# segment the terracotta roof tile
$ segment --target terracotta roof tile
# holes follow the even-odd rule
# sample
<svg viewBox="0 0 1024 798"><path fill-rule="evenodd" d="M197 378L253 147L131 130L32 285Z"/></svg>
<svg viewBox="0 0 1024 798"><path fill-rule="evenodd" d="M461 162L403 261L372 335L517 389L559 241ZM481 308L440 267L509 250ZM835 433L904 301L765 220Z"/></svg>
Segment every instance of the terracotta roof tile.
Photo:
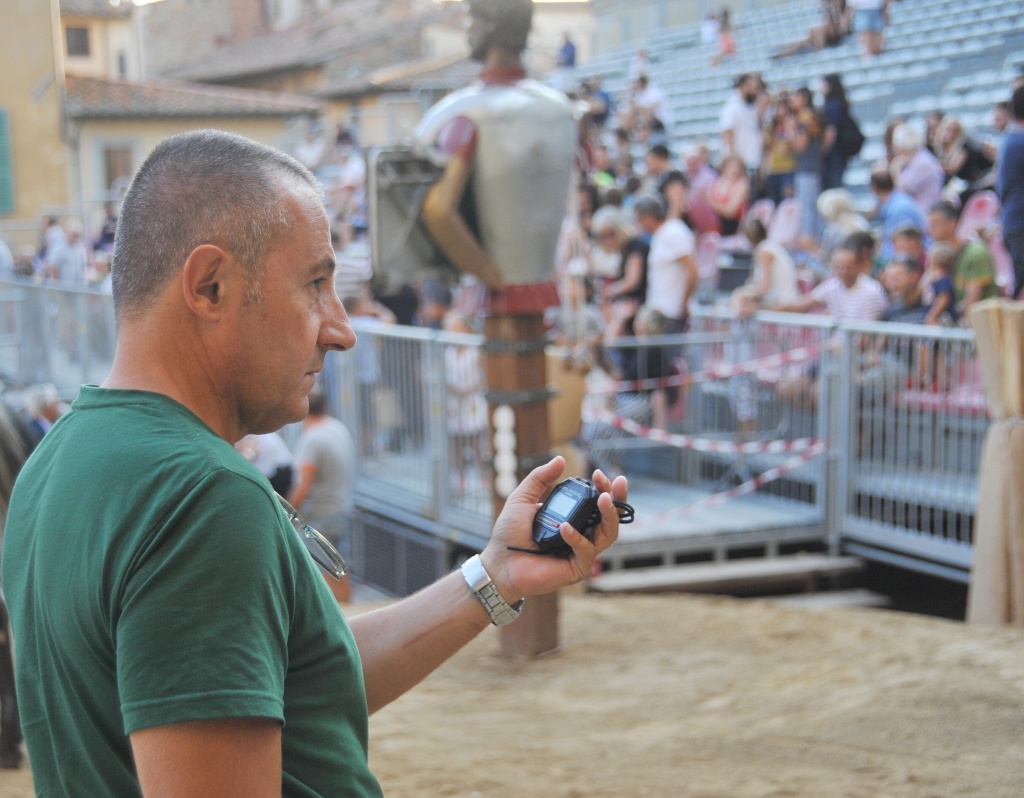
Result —
<svg viewBox="0 0 1024 798"><path fill-rule="evenodd" d="M306 97L262 91L201 85L169 80L152 80L141 83L115 81L69 75L66 79L66 108L69 116L78 119L101 118L156 118L179 117L283 117L304 114L317 114L321 109L319 102Z"/></svg>

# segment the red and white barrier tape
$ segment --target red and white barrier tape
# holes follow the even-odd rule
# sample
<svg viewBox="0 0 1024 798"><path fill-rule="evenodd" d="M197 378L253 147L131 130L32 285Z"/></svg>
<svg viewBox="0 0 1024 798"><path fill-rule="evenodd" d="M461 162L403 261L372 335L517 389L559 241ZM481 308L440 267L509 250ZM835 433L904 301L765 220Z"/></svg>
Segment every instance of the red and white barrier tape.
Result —
<svg viewBox="0 0 1024 798"><path fill-rule="evenodd" d="M698 372L659 378L651 378L643 380L617 382L595 387L589 391L593 394L600 394L653 389L663 387L680 387L699 382L725 379L735 376L808 360L816 356L821 350L821 346L807 346L739 364L723 364Z"/></svg>
<svg viewBox="0 0 1024 798"><path fill-rule="evenodd" d="M821 442L814 437L789 440L755 441L743 443L671 433L663 430L642 425L632 420L604 411L584 415L584 420L600 422L622 430L638 437L642 437L655 442L679 448L705 452L745 454L802 452L810 449Z"/></svg>
<svg viewBox="0 0 1024 798"><path fill-rule="evenodd" d="M775 480L803 465L828 450L825 442L819 441L805 451L762 473L750 480L726 491L721 492L685 506L644 517L637 526L641 527L655 524L672 518L684 516L724 503L732 499L754 492L766 484Z"/></svg>

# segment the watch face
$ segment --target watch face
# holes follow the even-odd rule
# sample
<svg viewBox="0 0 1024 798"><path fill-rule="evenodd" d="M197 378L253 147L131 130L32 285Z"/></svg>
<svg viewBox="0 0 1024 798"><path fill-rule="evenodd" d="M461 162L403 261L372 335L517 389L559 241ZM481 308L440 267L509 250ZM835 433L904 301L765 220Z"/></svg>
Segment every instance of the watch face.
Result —
<svg viewBox="0 0 1024 798"><path fill-rule="evenodd" d="M550 498L545 509L550 515L557 515L567 520L571 516L579 501L577 497L565 491L560 491L553 494Z"/></svg>

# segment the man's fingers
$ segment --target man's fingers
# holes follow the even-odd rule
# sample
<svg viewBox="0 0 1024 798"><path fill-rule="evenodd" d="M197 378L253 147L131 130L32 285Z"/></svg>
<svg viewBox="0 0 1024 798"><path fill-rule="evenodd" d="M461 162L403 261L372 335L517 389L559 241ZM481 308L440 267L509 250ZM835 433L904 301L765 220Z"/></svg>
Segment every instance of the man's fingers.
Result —
<svg viewBox="0 0 1024 798"><path fill-rule="evenodd" d="M544 494L563 473L565 466L564 457L556 456L550 462L533 469L509 497L510 500L532 503L537 503Z"/></svg>

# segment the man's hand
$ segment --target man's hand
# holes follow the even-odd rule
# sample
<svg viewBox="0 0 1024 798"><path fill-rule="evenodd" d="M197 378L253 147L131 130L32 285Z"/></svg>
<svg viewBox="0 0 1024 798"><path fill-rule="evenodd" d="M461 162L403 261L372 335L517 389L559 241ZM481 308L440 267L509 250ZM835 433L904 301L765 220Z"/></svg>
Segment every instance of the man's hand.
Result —
<svg viewBox="0 0 1024 798"><path fill-rule="evenodd" d="M508 546L535 548L532 538L532 524L543 497L559 480L566 466L563 458L558 457L532 471L508 498L495 524L491 539L481 556L484 566L501 594L511 603L521 598L550 592L582 580L589 574L597 556L611 546L619 535L619 516L613 501L626 502L628 491L627 479L621 476L612 481L599 470L594 472L592 480L600 493L598 504L601 514L601 521L594 531L594 540L590 541L565 522L561 529L562 537L573 550L572 556L566 559L509 551Z"/></svg>

